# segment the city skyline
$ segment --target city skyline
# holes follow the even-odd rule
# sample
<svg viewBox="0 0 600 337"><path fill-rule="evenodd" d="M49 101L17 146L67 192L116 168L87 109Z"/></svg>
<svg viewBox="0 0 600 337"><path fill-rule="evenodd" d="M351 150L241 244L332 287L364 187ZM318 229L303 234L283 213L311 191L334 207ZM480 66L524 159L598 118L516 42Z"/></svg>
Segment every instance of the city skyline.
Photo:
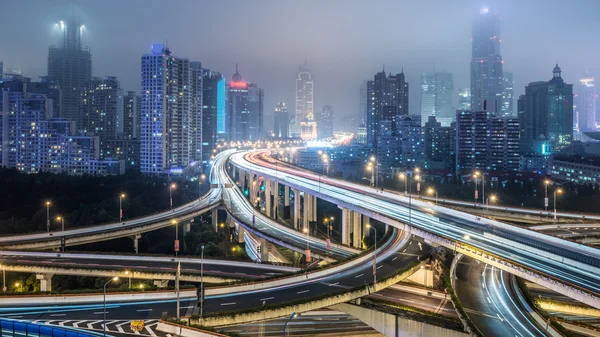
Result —
<svg viewBox="0 0 600 337"><path fill-rule="evenodd" d="M172 26L160 23L147 30L141 25L129 25L130 16L140 3L133 1L122 6L122 14L111 15L111 25L104 25L101 19L112 6L93 3L77 3L73 12L86 24L81 44L90 47L94 62L92 76L118 76L124 90L140 91L137 61L152 43L165 41L180 54L199 60L208 67L222 72L225 78L230 78L235 63L239 62L246 78L251 78L265 89L265 124L271 125L272 111L278 101L294 102L294 72L306 58L319 82L319 97L315 111L328 104L336 108L336 121L345 121L358 114L359 105L356 94L361 83L384 65L393 73L400 72L403 66L409 83L418 84L422 72L430 71L434 65L453 74L456 88L469 87L470 34L472 19L482 6L479 1L466 1L455 4L404 4L386 3L387 11L379 11L357 2L344 3L346 17L363 11L367 23L378 17L383 18L395 9L412 12L416 18L405 17L406 25L412 25L425 15L430 16L431 28L408 33L398 30L374 40L370 31L345 40L341 34L349 23L342 16L338 25L316 24L306 36L301 37L295 24L277 21L282 30L269 30L271 24L261 24L261 17L277 11L286 14L273 20L283 20L291 15L305 14L315 22L320 22L319 18L337 9L334 3L322 4L310 1L305 9L291 2L277 3L256 7L237 3L231 14L226 9L232 6L226 1L205 6L206 20L186 20L187 14L160 10L166 18L178 18ZM560 63L568 83L576 83L580 75L587 71L593 76L600 74L600 66L594 57L600 48L581 42L599 34L599 28L593 25L593 14L600 4L590 1L577 1L578 6L566 6L557 1L544 2L543 7L534 1L523 3L508 1L489 4L502 18L502 56L505 62L503 70L514 73L514 98L524 93L524 88L528 83L545 78L549 66ZM52 33L52 24L69 17L71 1L48 3L36 3L35 10L27 9L31 22L16 39L7 27L16 25L16 18L8 17L2 24L0 35L15 48L0 50L0 60L4 61L4 72L20 69L24 76L35 78L45 74L47 45L60 45L60 37ZM236 35L236 31L221 25L219 39L209 32L222 12L234 21L243 13L249 13L252 26L261 37L260 42ZM409 99L411 115L419 110L419 91L412 91ZM32 5L29 1L7 3L5 8L18 11ZM158 2L145 2L142 11L153 14L159 10ZM539 10L539 26L524 18L530 10ZM280 48L280 43L293 39L299 39L298 43L288 48ZM574 28L567 32L551 22L560 22ZM196 37L177 33L189 29ZM200 5L194 2L186 2L191 9ZM120 62L114 62L117 48ZM576 62L570 55L579 55ZM345 62L339 62L341 52ZM554 47L557 40L562 48Z"/></svg>

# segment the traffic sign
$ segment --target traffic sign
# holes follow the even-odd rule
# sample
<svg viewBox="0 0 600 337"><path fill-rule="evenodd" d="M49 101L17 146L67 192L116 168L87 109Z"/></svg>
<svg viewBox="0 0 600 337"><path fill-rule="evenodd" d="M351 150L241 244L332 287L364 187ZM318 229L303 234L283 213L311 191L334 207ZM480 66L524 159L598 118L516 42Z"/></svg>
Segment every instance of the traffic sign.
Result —
<svg viewBox="0 0 600 337"><path fill-rule="evenodd" d="M130 322L130 329L135 332L141 332L144 328L144 321L142 320L135 320Z"/></svg>
<svg viewBox="0 0 600 337"><path fill-rule="evenodd" d="M176 252L179 252L180 251L180 247L179 240L175 240L174 243L174 248Z"/></svg>

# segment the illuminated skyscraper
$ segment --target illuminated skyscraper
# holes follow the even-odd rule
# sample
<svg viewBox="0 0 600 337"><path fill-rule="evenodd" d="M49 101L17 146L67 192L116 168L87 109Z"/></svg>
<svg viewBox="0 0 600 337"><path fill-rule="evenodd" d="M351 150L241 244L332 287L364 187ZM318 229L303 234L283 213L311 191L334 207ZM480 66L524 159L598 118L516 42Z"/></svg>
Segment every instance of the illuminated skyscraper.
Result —
<svg viewBox="0 0 600 337"><path fill-rule="evenodd" d="M92 61L90 51L88 47L82 48L81 38L84 30L84 25L78 24L73 20L66 23L62 21L57 24L57 28L63 33L63 45L60 47L50 46L48 56L48 62L47 69L48 77L55 79L62 90L62 111L58 112L60 116L70 121L79 121L80 105L80 96L83 89L89 83L92 73Z"/></svg>
<svg viewBox="0 0 600 337"><path fill-rule="evenodd" d="M330 105L324 105L320 113L317 117L318 133L318 138L321 139L327 138L333 136L334 129L333 125L334 107Z"/></svg>
<svg viewBox="0 0 600 337"><path fill-rule="evenodd" d="M471 72L471 90L472 104L471 109L477 111L484 110L496 113L501 111L503 84L503 61L500 49L501 44L500 31L500 18L485 7L474 19L472 27L472 49Z"/></svg>
<svg viewBox="0 0 600 337"><path fill-rule="evenodd" d="M442 126L447 127L455 120L455 111L452 105L453 83L452 74L443 72L434 72L432 73L423 73L421 77L421 123L425 124L428 120L428 116L435 116L437 121L441 123Z"/></svg>
<svg viewBox="0 0 600 337"><path fill-rule="evenodd" d="M281 138L285 138L289 137L289 115L286 104L283 102L279 102L274 111L274 137Z"/></svg>
<svg viewBox="0 0 600 337"><path fill-rule="evenodd" d="M501 117L511 117L515 116L514 109L514 98L513 89L514 85L513 78L513 74L509 72L505 72L504 71L502 80L503 80L502 102L501 107Z"/></svg>
<svg viewBox="0 0 600 337"><path fill-rule="evenodd" d="M314 82L312 73L308 68L306 62L300 67L296 77L296 102L295 123L291 127L290 131L293 137L297 137L301 136L301 130L298 128L302 122L306 121L308 115L312 114L314 118Z"/></svg>
<svg viewBox="0 0 600 337"><path fill-rule="evenodd" d="M304 120L300 123L301 133L301 139L307 141L317 140L318 135L317 132L317 123L315 120L313 113L309 113Z"/></svg>
<svg viewBox="0 0 600 337"><path fill-rule="evenodd" d="M225 101L225 81L220 73L211 71L208 69L203 69L203 85L202 136L202 149L203 161L205 166L209 163L211 154L217 143L219 137L224 137ZM221 132L219 132L219 124L223 123Z"/></svg>
<svg viewBox="0 0 600 337"><path fill-rule="evenodd" d="M459 88L458 91L458 110L471 110L471 99L470 88Z"/></svg>
<svg viewBox="0 0 600 337"><path fill-rule="evenodd" d="M594 77L584 74L579 80L576 87L575 106L576 107L574 121L575 119L575 133L577 138L581 139L580 132L597 131L596 124L597 119L596 112L596 107L597 97Z"/></svg>
<svg viewBox="0 0 600 337"><path fill-rule="evenodd" d="M227 86L226 134L229 141L254 141L262 138L263 116L263 108L264 94L263 89L259 88L257 84L244 81L239 73L236 64L236 73L232 76L232 80Z"/></svg>

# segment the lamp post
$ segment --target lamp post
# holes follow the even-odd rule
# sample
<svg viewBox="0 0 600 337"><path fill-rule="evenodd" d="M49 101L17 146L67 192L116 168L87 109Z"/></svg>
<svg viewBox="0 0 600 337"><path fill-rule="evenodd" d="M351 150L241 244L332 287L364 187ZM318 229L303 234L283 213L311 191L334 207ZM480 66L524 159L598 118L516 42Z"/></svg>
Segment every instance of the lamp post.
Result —
<svg viewBox="0 0 600 337"><path fill-rule="evenodd" d="M205 179L206 179L206 175L203 173L202 173L199 178L198 190L199 192L199 198L200 198L202 194L201 193L201 186Z"/></svg>
<svg viewBox="0 0 600 337"><path fill-rule="evenodd" d="M283 331L284 333L284 337L288 336L287 335L287 324L298 315L297 314L296 312L293 312L289 318L285 322Z"/></svg>
<svg viewBox="0 0 600 337"><path fill-rule="evenodd" d="M19 288L19 292L22 292L23 288L21 283L17 282L16 284L15 282L15 287L18 288Z"/></svg>
<svg viewBox="0 0 600 337"><path fill-rule="evenodd" d="M46 201L45 203L47 212L47 231L49 234L50 230L50 221L49 212L49 208L51 204L50 201Z"/></svg>
<svg viewBox="0 0 600 337"><path fill-rule="evenodd" d="M547 212L548 208L548 203L549 205L548 196L548 186L550 183L550 181L546 179L544 182L545 188L545 198L544 203L545 209Z"/></svg>
<svg viewBox="0 0 600 337"><path fill-rule="evenodd" d="M123 215L122 202L125 197L125 194L123 193L122 192L119 196L119 209L120 207L119 218L120 219L119 221L121 222L123 218Z"/></svg>
<svg viewBox="0 0 600 337"><path fill-rule="evenodd" d="M4 293L5 291L6 293L7 287L6 289L6 284L5 269L5 265L1 265L2 269L2 276L3 284L2 282L3 287L2 289Z"/></svg>
<svg viewBox="0 0 600 337"><path fill-rule="evenodd" d="M494 195L490 195L487 199L487 205L485 205L489 207L490 201L493 202L495 202L497 199L498 198Z"/></svg>
<svg viewBox="0 0 600 337"><path fill-rule="evenodd" d="M373 187L377 187L377 176L375 172L376 168L377 170L378 163L374 155L369 158L369 164L372 165L372 175ZM378 172L377 173L378 175Z"/></svg>
<svg viewBox="0 0 600 337"><path fill-rule="evenodd" d="M404 180L405 184L405 194L409 193L408 192L408 181L407 177L405 173L402 173L399 175L400 179Z"/></svg>
<svg viewBox="0 0 600 337"><path fill-rule="evenodd" d="M438 200L438 192L432 188L429 188L428 191L428 193L432 195L435 194L435 203L437 206Z"/></svg>
<svg viewBox="0 0 600 337"><path fill-rule="evenodd" d="M64 217L60 216L57 216L56 220L61 222L61 230L63 233L65 229L64 228Z"/></svg>
<svg viewBox="0 0 600 337"><path fill-rule="evenodd" d="M557 218L557 194L561 194L562 193L562 189L559 188L554 191L554 220L558 219Z"/></svg>
<svg viewBox="0 0 600 337"><path fill-rule="evenodd" d="M113 277L106 282L103 287L103 336L106 336L106 290L107 286L109 283L114 281L115 282L119 280L119 278L117 277Z"/></svg>
<svg viewBox="0 0 600 337"><path fill-rule="evenodd" d="M176 188L176 183L175 185L174 183L169 186L170 200L170 208L173 209L173 204L172 193L175 188Z"/></svg>
<svg viewBox="0 0 600 337"><path fill-rule="evenodd" d="M373 229L375 233L374 242L374 254L373 273L374 279L373 290L376 291L376 286L377 276L376 278L377 270L377 232L375 227L369 224L367 227L369 229Z"/></svg>
<svg viewBox="0 0 600 337"><path fill-rule="evenodd" d="M479 172L477 171L476 170L473 174L473 176L475 180L475 189L474 194L475 204L475 208L477 207L478 195L478 182Z"/></svg>
<svg viewBox="0 0 600 337"><path fill-rule="evenodd" d="M132 277L133 273L129 271L125 271L125 275L127 275L129 279L129 289L131 289L132 285Z"/></svg>
<svg viewBox="0 0 600 337"><path fill-rule="evenodd" d="M304 228L303 232L306 233L306 241L307 245L306 252L306 262L308 268L308 264L310 261L310 251L309 232L309 228Z"/></svg>
<svg viewBox="0 0 600 337"><path fill-rule="evenodd" d="M204 300L203 285L203 272L204 254L204 250L205 246L203 244L201 247L201 276L200 295L200 318L204 317L203 316L203 304Z"/></svg>
<svg viewBox="0 0 600 337"><path fill-rule="evenodd" d="M367 171L370 172L371 172L370 186L373 187L374 187L374 169L371 163L368 163L367 166Z"/></svg>
<svg viewBox="0 0 600 337"><path fill-rule="evenodd" d="M179 249L178 230L178 222L174 219L170 221L172 222L171 223L175 225L175 238L174 247L175 255L177 258Z"/></svg>

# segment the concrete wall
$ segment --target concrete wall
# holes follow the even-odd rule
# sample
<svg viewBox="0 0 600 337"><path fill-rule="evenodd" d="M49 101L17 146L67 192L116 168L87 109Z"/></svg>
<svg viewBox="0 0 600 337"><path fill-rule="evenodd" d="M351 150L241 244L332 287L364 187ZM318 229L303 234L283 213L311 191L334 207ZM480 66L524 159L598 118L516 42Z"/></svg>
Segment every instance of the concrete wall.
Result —
<svg viewBox="0 0 600 337"><path fill-rule="evenodd" d="M175 336L190 337L209 337L213 336L222 337L226 337L228 336L191 327L186 327L182 325L178 325L168 322L160 321L157 326L156 330Z"/></svg>
<svg viewBox="0 0 600 337"><path fill-rule="evenodd" d="M565 313L570 315L585 316L600 317L600 310L595 308L570 305L566 303L560 303L553 301L549 301L542 299L536 301L541 308L546 311L551 312L558 312Z"/></svg>
<svg viewBox="0 0 600 337"><path fill-rule="evenodd" d="M0 296L0 306L23 305L23 306L36 305L62 305L69 304L92 303L101 305L103 302L103 293L96 293L92 294L74 294L52 295L30 295L8 296ZM147 300L158 300L175 299L178 294L174 291L155 291L141 292L119 293L107 293L106 298L106 302L117 302ZM197 289L187 289L180 292L180 298L193 298L197 297Z"/></svg>
<svg viewBox="0 0 600 337"><path fill-rule="evenodd" d="M409 337L428 337L433 336L456 337L465 337L470 336L463 332L452 330L412 320L358 306L344 303L330 307L333 309L345 312L362 321L379 332L390 337L396 336Z"/></svg>

